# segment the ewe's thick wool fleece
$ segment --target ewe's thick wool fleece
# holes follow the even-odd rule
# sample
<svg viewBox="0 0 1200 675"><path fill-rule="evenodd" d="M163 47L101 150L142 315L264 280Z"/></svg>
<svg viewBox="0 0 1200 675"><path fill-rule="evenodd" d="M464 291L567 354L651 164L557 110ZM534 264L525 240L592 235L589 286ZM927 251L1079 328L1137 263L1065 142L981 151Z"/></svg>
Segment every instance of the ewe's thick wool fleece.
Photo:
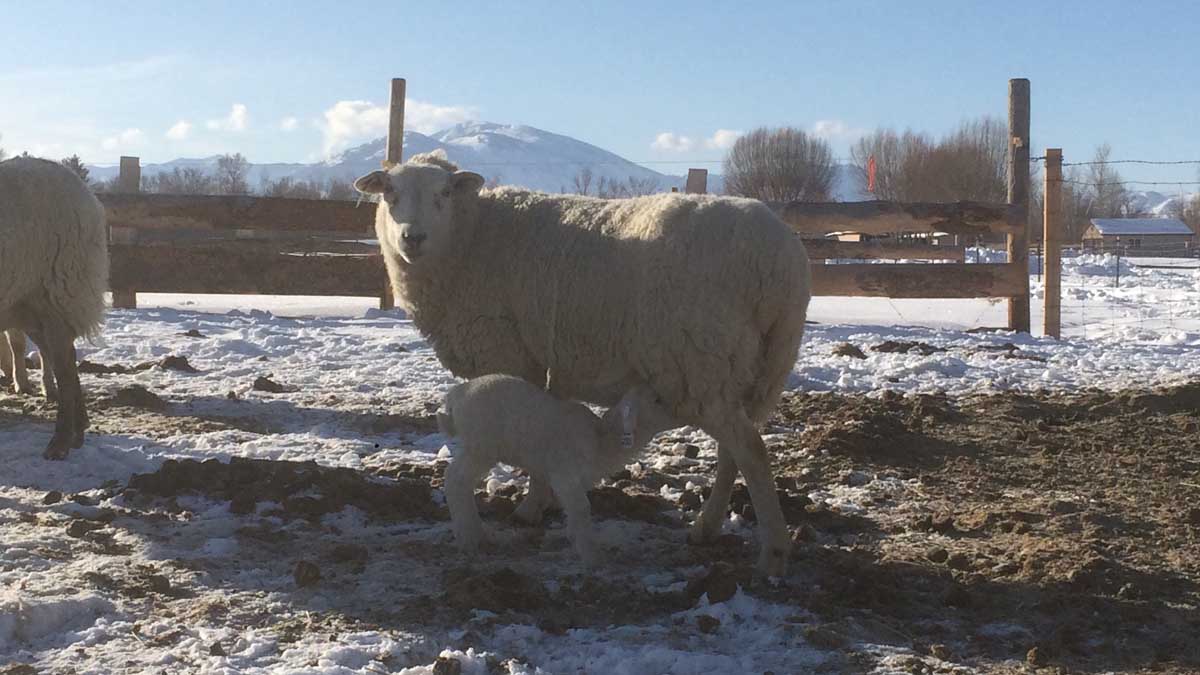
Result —
<svg viewBox="0 0 1200 675"><path fill-rule="evenodd" d="M729 401L741 401L751 419L762 422L774 408L796 358L811 293L806 250L795 234L764 205L754 200L696 195L665 194L626 200L608 200L503 188L482 191L476 200L455 200L454 252L410 266L384 242L384 252L398 299L429 339L442 363L455 375L467 378L498 371L542 383L549 368L555 394L611 406L633 382L646 382L668 403L675 418L694 425L711 414L729 414ZM387 220L387 206L380 206L379 220Z"/></svg>
<svg viewBox="0 0 1200 675"><path fill-rule="evenodd" d="M104 306L103 295L107 287L109 265L104 208L82 181L70 170L54 162L30 158L16 158L0 163L0 317L19 303L28 303L43 311L49 311L62 318L74 336L91 336L97 332L103 320Z"/></svg>

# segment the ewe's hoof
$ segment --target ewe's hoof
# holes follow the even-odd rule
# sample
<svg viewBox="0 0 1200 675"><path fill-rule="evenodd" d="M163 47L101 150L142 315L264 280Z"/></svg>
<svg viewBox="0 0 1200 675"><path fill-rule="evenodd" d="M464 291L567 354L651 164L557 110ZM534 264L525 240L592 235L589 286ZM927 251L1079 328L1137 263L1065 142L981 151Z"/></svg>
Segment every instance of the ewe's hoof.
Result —
<svg viewBox="0 0 1200 675"><path fill-rule="evenodd" d="M783 578L786 574L789 550L764 546L760 554L756 568L756 572L762 576L770 578Z"/></svg>
<svg viewBox="0 0 1200 675"><path fill-rule="evenodd" d="M705 545L713 543L719 536L721 532L720 522L713 526L708 526L703 517L699 517L688 530L688 543L695 545Z"/></svg>
<svg viewBox="0 0 1200 675"><path fill-rule="evenodd" d="M63 437L55 436L51 441L43 453L43 457L48 460L65 460L69 453L71 448L71 440Z"/></svg>

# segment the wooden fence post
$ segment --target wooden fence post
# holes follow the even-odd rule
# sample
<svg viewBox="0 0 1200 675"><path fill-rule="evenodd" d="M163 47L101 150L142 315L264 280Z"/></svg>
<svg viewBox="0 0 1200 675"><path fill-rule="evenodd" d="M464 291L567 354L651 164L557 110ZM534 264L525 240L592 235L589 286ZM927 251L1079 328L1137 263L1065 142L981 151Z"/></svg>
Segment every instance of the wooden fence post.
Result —
<svg viewBox="0 0 1200 675"><path fill-rule="evenodd" d="M1045 284L1044 289L1045 314L1044 319L1044 334L1056 338L1061 338L1061 254L1062 232L1062 149L1046 149L1045 156L1043 262Z"/></svg>
<svg viewBox="0 0 1200 675"><path fill-rule="evenodd" d="M389 124L386 145L386 151L383 167L387 169L402 163L405 101L406 95L406 80L402 78L392 78L390 87L389 110ZM389 310L395 308L395 301L389 278L385 278L384 283L380 296L380 309Z"/></svg>
<svg viewBox="0 0 1200 675"><path fill-rule="evenodd" d="M391 83L389 113L389 123L384 164L384 169L402 163L406 82L405 78L392 78Z"/></svg>
<svg viewBox="0 0 1200 675"><path fill-rule="evenodd" d="M140 193L140 184L141 174L139 157L121 156L119 162L119 174L117 184L117 191L123 193ZM136 290L129 288L115 288L111 289L112 297L112 307L118 309L136 309L137 305Z"/></svg>
<svg viewBox="0 0 1200 675"><path fill-rule="evenodd" d="M1030 168L1030 86L1029 79L1017 78L1009 80L1009 136L1008 203L1019 208L1021 227L1016 233L1008 235L1007 244L1008 259L1010 263L1021 266L1024 293L1009 299L1009 330L1028 333L1031 327L1028 276L1028 223Z"/></svg>
<svg viewBox="0 0 1200 675"><path fill-rule="evenodd" d="M707 177L708 173L707 169L689 169L688 172L685 187L685 192L691 194L706 194Z"/></svg>

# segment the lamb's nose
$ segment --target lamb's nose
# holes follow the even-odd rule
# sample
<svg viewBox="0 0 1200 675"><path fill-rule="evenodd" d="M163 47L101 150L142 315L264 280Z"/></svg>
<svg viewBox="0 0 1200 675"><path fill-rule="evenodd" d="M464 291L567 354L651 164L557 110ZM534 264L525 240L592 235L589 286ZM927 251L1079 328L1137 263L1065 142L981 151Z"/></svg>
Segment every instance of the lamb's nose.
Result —
<svg viewBox="0 0 1200 675"><path fill-rule="evenodd" d="M403 232L402 237L403 241L407 244L415 247L420 245L425 240L428 235L408 232Z"/></svg>

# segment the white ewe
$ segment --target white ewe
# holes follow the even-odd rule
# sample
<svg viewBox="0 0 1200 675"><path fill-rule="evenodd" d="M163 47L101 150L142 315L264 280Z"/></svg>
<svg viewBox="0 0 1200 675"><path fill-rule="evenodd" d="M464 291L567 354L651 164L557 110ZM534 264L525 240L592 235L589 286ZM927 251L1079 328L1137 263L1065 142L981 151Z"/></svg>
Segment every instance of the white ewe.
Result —
<svg viewBox="0 0 1200 675"><path fill-rule="evenodd" d="M572 195L552 195L511 188L482 190L483 177L457 168L440 153L413 156L407 163L357 179L360 192L380 195L375 228L397 300L428 339L442 364L460 378L502 372L541 384L549 371L551 391L560 396L611 406L633 385L648 384L664 401L668 413L682 423L701 427L718 441L718 466L713 491L691 533L694 541L710 541L720 532L738 468L745 477L759 520L762 539L758 569L773 576L785 572L790 541L772 477L767 450L757 430L774 409L797 357L810 295L808 256L798 237L767 206L753 200L695 195L666 194L625 200L604 200Z"/></svg>
<svg viewBox="0 0 1200 675"><path fill-rule="evenodd" d="M486 375L455 386L445 395L445 413L437 413L442 432L459 440L460 448L446 472L444 488L458 545L470 553L477 549L484 530L474 500L474 488L488 469L501 462L523 468L531 475L530 493L515 516L535 521L556 496L566 515L568 531L584 563L592 566L596 557L590 522L588 489L632 460L655 434L680 425L667 415L648 386L635 386L601 418L579 403L563 400L522 379L504 375Z"/></svg>
<svg viewBox="0 0 1200 675"><path fill-rule="evenodd" d="M64 459L72 448L81 447L88 420L76 365L75 339L96 334L102 322L108 271L107 242L103 207L74 172L54 162L24 157L0 162L0 242L5 243L0 248L0 330L19 330L31 336L58 383L58 407L55 430L43 456L49 459Z"/></svg>

